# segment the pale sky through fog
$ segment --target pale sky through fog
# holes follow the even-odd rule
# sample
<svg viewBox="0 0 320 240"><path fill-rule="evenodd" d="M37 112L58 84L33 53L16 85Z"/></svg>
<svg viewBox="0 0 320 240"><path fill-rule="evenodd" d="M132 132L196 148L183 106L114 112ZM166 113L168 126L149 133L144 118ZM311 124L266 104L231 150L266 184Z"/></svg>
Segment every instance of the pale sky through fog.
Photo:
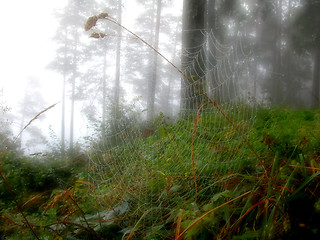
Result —
<svg viewBox="0 0 320 240"><path fill-rule="evenodd" d="M11 108L10 113L16 114L19 107L18 105L24 95L28 79L33 78L39 80L43 97L45 101L45 107L61 101L61 88L62 76L46 68L55 56L56 46L52 38L55 36L58 25L54 14L55 10L61 9L67 4L68 0L1 0L0 5L0 88L3 92L4 97L0 102L4 100L6 105ZM41 128L45 136L49 136L53 129L53 134L60 138L61 108L61 103L54 108L43 114L45 118L41 121L37 120L32 123ZM75 138L86 134L86 125L83 117L80 112L76 110L75 114L76 118L75 127ZM11 125L16 135L19 131L20 123L18 118ZM68 125L69 107L67 104L66 122ZM38 109L39 112L44 109Z"/></svg>
<svg viewBox="0 0 320 240"><path fill-rule="evenodd" d="M15 114L18 109L18 105L24 95L28 80L31 78L39 80L43 97L45 101L45 108L61 100L61 92L62 78L60 74L46 68L55 57L56 45L52 40L56 33L58 24L54 15L55 10L63 9L69 0L1 0L0 5L0 91L3 90L4 99L0 99L0 102L4 100L7 106L11 108L11 113ZM44 114L45 120L34 122L35 125L42 128L44 135L48 136L52 128L56 136L60 139L61 108L61 103ZM125 0L124 7L123 21L124 25L134 30L134 19L139 12L137 5L134 0ZM75 129L75 138L86 135L87 131L86 125L79 109L75 113L76 118ZM19 119L12 124L16 135L20 127ZM66 109L66 116L68 117L69 106L67 104ZM39 108L39 112L43 110ZM69 120L66 120L67 125Z"/></svg>
<svg viewBox="0 0 320 240"><path fill-rule="evenodd" d="M45 69L49 62L54 58L56 47L52 39L56 32L57 24L54 15L54 10L63 8L67 4L67 0L12 0L8 1L1 1L0 6L0 69L0 88L3 88L9 106L14 104L19 96L23 95L25 87L25 83L28 77L34 77L40 80L43 88L47 90L45 98L52 103L60 100L60 88L56 85L61 85L59 75L49 70ZM134 14L130 5L134 6L133 0L126 2L129 15ZM52 91L57 88L58 92Z"/></svg>
<svg viewBox="0 0 320 240"><path fill-rule="evenodd" d="M17 104L22 101L28 79L33 78L39 80L42 87L41 90L47 106L48 106L61 100L61 93L60 89L61 83L60 76L52 71L46 69L47 64L54 58L56 48L52 39L55 34L57 25L54 15L54 9L60 9L64 7L67 2L66 0L56 0L52 1L44 0L10 0L10 1L0 1L0 89L3 90L4 98L6 105L11 108L10 112L14 115L17 111ZM38 121L36 124L44 130L44 135L49 135L49 125L59 135L60 111L60 107L57 107L45 116L50 121L42 122ZM20 126L19 120L15 120L12 124L13 129L16 135Z"/></svg>
<svg viewBox="0 0 320 240"><path fill-rule="evenodd" d="M3 90L5 103L11 108L12 113L16 113L17 104L23 97L27 82L29 78L33 78L38 79L41 85L41 89L47 106L51 105L57 102L61 101L61 75L58 74L46 68L49 63L53 60L55 56L56 46L52 39L56 33L58 25L54 15L55 10L61 9L67 4L68 0L21 0L13 1L1 1L0 6L0 26L1 30L0 35L0 90ZM45 124L52 126L58 137L60 134L60 107L58 104L55 108L45 113L46 117ZM12 126L17 126L17 123Z"/></svg>
<svg viewBox="0 0 320 240"><path fill-rule="evenodd" d="M17 1L2 1L0 4L0 24L1 28L0 61L1 66L0 75L0 83L6 94L7 100L11 105L23 92L25 87L24 84L26 78L33 76L41 81L42 85L47 86L51 85L50 80L44 79L48 77L45 68L49 62L54 57L55 51L55 45L51 40L54 35L57 26L53 14L53 9L63 7L67 0L56 0L52 1L36 0L24 1L26 0L19 0ZM54 93L50 92L50 97L55 98Z"/></svg>

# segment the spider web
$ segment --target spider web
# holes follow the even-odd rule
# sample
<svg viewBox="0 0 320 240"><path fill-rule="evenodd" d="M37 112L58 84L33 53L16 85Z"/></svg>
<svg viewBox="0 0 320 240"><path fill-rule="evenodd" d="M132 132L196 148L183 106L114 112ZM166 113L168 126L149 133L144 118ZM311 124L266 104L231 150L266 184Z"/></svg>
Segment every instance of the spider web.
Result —
<svg viewBox="0 0 320 240"><path fill-rule="evenodd" d="M239 173L247 171L250 166L249 162L256 162L257 158L247 144L247 137L250 125L255 120L255 113L254 100L250 94L253 90L253 83L249 67L251 59L250 53L246 53L240 37L236 37L232 44L226 45L220 44L212 32L200 31L204 36L205 41L194 49L184 49L182 52L185 68L184 74L189 75L199 71L199 66L205 66L195 77L191 76L191 80L197 79L196 85L201 81L206 83L203 92L206 96L203 102L196 112L192 113L180 106L180 113L173 119L160 114L151 127L145 127L140 124L141 116L134 111L129 110L120 115L120 119L109 119L108 127L113 130L107 133L107 141L93 146L89 155L90 163L89 170L90 180L95 186L94 200L98 203L96 218L105 224L118 223L121 227L123 235L132 237L152 235L164 229L170 228L179 215L179 209L192 209L199 212L198 206L208 198L226 188L226 183L223 177L227 173ZM182 92L191 85L180 85ZM187 96L192 99L200 92L194 91L193 95Z"/></svg>

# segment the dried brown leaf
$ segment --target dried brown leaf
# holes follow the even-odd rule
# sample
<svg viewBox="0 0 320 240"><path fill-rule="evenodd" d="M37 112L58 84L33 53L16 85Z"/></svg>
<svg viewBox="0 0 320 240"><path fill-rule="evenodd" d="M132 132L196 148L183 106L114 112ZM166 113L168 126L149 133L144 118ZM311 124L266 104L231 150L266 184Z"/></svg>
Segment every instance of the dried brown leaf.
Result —
<svg viewBox="0 0 320 240"><path fill-rule="evenodd" d="M85 24L84 28L86 32L87 31L89 30L96 25L97 21L99 18L96 16L91 16L93 17L89 17Z"/></svg>
<svg viewBox="0 0 320 240"><path fill-rule="evenodd" d="M51 208L53 208L61 201L59 200L64 201L66 199L66 195L68 198L68 193L65 191L55 196L51 202L51 203L48 204L45 210L46 211Z"/></svg>
<svg viewBox="0 0 320 240"><path fill-rule="evenodd" d="M90 37L93 38L97 38L95 39L102 38L103 38L107 35L103 33L99 33L95 32L91 34Z"/></svg>
<svg viewBox="0 0 320 240"><path fill-rule="evenodd" d="M104 12L100 13L98 16L97 14L98 19L104 19L108 17L109 16L108 13L105 13Z"/></svg>
<svg viewBox="0 0 320 240"><path fill-rule="evenodd" d="M27 207L35 203L39 202L40 199L41 201L43 194L38 194L40 195L37 195L33 197L27 201L22 205L22 209L23 208Z"/></svg>

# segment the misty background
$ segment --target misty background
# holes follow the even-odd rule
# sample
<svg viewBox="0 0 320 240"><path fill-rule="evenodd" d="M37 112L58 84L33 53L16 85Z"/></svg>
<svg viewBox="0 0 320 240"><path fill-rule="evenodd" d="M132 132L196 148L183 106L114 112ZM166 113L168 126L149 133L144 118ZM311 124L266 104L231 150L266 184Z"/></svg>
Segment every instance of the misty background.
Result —
<svg viewBox="0 0 320 240"><path fill-rule="evenodd" d="M1 97L1 131L4 137L11 130L18 137L15 142L26 153L31 154L44 151L49 147L64 151L84 145L89 137L105 138L113 134L121 135L123 130L138 118L147 123L154 121L160 113L174 120L181 112L197 110L204 101L202 91L213 100L220 103L238 100L248 104L260 104L266 106L283 106L297 108L311 108L319 106L320 56L320 13L319 1L287 0L264 1L260 0L229 1L213 0L166 0L119 0L101 1L67 0L48 3L41 1L1 3L1 69L0 73ZM96 16L101 13L105 13L128 28L147 42L196 83L198 88L186 81L176 69L138 39L111 22L101 19L86 32L84 26L89 17ZM40 112L59 101L59 103L36 119L22 134L18 135L25 125ZM108 35L95 37L94 33L103 33Z"/></svg>

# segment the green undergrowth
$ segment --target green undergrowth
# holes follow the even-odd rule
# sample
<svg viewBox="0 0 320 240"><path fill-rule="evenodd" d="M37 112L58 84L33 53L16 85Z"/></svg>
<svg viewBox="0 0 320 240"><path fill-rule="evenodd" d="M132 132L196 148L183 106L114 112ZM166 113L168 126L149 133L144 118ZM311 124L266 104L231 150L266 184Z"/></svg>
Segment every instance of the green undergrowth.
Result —
<svg viewBox="0 0 320 240"><path fill-rule="evenodd" d="M62 165L52 163L45 167L45 161L35 164L28 164L29 159L19 157L13 154L2 154L1 169L29 222L29 226L14 202L3 179L0 184L0 207L1 211L0 228L0 237L7 239L21 239L21 234L26 239L218 239L320 239L320 192L318 184L320 171L320 110L292 110L280 108L261 108L254 110L249 107L240 107L225 113L231 118L227 119L216 110L204 111L198 115L182 116L176 123L161 116L155 121L151 134L147 136L128 134L127 144L121 144L110 149L92 150L81 156L61 160ZM88 167L82 161L88 160Z"/></svg>

